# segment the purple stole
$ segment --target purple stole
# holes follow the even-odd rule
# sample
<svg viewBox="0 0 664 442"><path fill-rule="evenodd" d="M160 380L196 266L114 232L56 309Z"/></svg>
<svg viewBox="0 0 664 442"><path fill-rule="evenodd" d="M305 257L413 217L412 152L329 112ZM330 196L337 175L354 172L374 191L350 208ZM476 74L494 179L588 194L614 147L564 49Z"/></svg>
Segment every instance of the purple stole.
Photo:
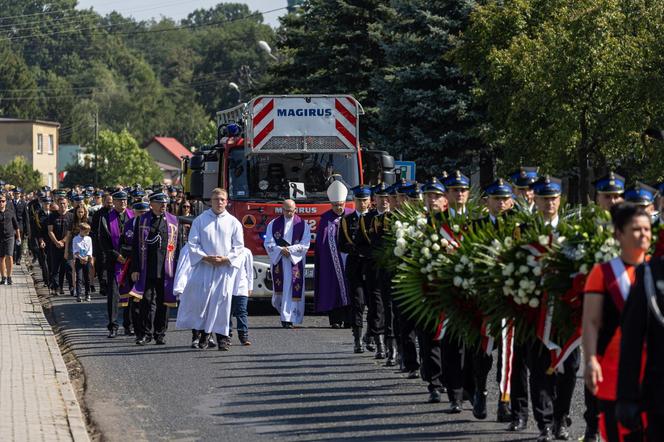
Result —
<svg viewBox="0 0 664 442"><path fill-rule="evenodd" d="M341 253L337 246L336 240L338 233L341 218L346 215L345 211L344 214L329 222L326 229L329 248L335 272L339 286L339 291L343 306L351 305L346 290L346 284L345 269L342 260Z"/></svg>
<svg viewBox="0 0 664 442"><path fill-rule="evenodd" d="M176 217L166 211L165 216L168 234L167 252L165 260L164 295L164 304L169 307L177 307L177 300L173 293L175 270L175 255L177 242L178 222ZM129 294L135 298L142 299L145 289L146 282L148 246L146 242L150 229L152 218L152 210L142 215L139 220L138 239L138 245L140 264L140 275Z"/></svg>
<svg viewBox="0 0 664 442"><path fill-rule="evenodd" d="M292 299L296 300L300 300L304 292L304 258L296 265L291 265L291 289ZM276 265L272 265L272 273L274 281L274 289L276 295L283 295L284 280L282 260L282 255ZM302 239L304 231L304 221L298 216L294 214L293 229L291 245L298 244ZM272 235L277 240L283 238L285 222L283 215L274 220L272 227Z"/></svg>
<svg viewBox="0 0 664 442"><path fill-rule="evenodd" d="M119 252L123 233L120 228L120 222L118 212L113 209L108 212L108 226L111 239L114 250ZM121 286L121 277L123 272L123 268L127 266L116 261L114 267L114 272L117 284ZM133 211L129 209L126 209L125 214L126 216L125 225L132 224L130 221L134 216Z"/></svg>

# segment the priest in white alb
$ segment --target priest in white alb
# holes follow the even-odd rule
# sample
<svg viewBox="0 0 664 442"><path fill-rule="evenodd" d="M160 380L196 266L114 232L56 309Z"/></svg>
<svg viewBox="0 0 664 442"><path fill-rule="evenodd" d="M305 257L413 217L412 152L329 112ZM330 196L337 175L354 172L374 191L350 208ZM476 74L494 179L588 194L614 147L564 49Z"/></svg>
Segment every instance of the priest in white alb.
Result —
<svg viewBox="0 0 664 442"><path fill-rule="evenodd" d="M188 253L180 258L184 265L178 269L178 277L174 283L181 292L176 327L180 329L190 329L202 331L198 342L203 344L202 348L207 348L208 334L215 333L219 350L226 351L230 349L229 324L232 298L236 274L244 261L243 253L244 243L242 226L236 218L226 211L227 193L224 189L217 188L212 191L210 202L211 207L193 220L188 239ZM186 272L187 264L190 270Z"/></svg>
<svg viewBox="0 0 664 442"><path fill-rule="evenodd" d="M282 205L283 214L270 222L267 228L264 242L264 246L270 259L273 284L272 306L279 312L283 328L293 328L293 324L301 324L303 320L305 307L305 286L304 271L305 257L310 245L311 236L309 224L296 215L296 204L292 199L286 199Z"/></svg>

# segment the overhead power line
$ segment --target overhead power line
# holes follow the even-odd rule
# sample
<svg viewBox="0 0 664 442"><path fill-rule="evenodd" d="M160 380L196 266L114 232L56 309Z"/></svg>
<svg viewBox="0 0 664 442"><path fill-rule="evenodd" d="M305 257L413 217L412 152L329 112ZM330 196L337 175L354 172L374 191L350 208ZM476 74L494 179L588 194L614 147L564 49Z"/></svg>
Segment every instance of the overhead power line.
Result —
<svg viewBox="0 0 664 442"><path fill-rule="evenodd" d="M43 24L43 18L39 17L25 23L2 23L3 17L0 17L0 30L6 30L14 33L22 31L40 29ZM48 23L55 23L64 24L74 23L80 20L83 13L89 12L85 10L57 10L49 12L53 14L60 13L65 15L62 17L55 18ZM138 12L143 12L153 10L168 8L174 6L181 5L184 1L180 0L176 2L163 3L146 8L135 9L124 11L119 11L122 15ZM103 16L99 16L99 18L103 18Z"/></svg>
<svg viewBox="0 0 664 442"><path fill-rule="evenodd" d="M109 32L110 34L115 35L153 34L178 31L185 29L193 29L214 26L222 25L238 21L244 20L282 10L287 9L287 7L279 7L271 10L256 12L240 17L215 21L207 23L185 25L181 25L165 29L149 29L132 31L116 32ZM9 41L13 41L36 38L40 38L49 36L76 33L83 31L108 30L119 25L112 24L79 28L74 29L41 34L36 33L28 35L22 36L6 37L5 40Z"/></svg>

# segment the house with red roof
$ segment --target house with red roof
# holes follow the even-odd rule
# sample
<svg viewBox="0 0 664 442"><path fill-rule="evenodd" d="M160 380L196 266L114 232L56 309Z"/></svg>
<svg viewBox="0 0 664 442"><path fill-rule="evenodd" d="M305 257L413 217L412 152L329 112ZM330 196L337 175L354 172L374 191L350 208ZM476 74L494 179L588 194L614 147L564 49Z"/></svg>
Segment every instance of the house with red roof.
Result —
<svg viewBox="0 0 664 442"><path fill-rule="evenodd" d="M148 144L144 147L162 171L164 184L180 184L180 176L182 157L189 157L193 156L190 150L180 143L177 139L170 137L153 137Z"/></svg>

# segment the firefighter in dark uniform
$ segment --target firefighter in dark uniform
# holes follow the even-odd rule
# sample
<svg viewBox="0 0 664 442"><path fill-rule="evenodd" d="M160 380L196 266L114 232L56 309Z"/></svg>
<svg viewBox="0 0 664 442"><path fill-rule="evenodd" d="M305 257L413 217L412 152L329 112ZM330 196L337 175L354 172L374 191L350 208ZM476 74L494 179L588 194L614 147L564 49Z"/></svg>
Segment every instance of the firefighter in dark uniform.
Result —
<svg viewBox="0 0 664 442"><path fill-rule="evenodd" d="M420 337L421 349L422 372L423 378L428 384L429 397L428 403L441 403L441 395L445 390L445 383L443 375L443 369L442 340L435 340L435 335L434 331L426 329L419 329L418 333ZM425 208L427 211L427 222L437 230L444 220L444 213L447 208L446 188L435 177L425 183L422 189L424 197Z"/></svg>
<svg viewBox="0 0 664 442"><path fill-rule="evenodd" d="M21 239L21 244L16 244L14 251L14 263L19 266L21 263L23 252L23 242L25 242L30 235L30 226L28 208L28 203L21 197L23 192L21 188L17 187L13 192L13 206L16 217L20 227Z"/></svg>
<svg viewBox="0 0 664 442"><path fill-rule="evenodd" d="M376 305L376 311L378 316L374 331L378 334L376 354L377 359L388 358L386 366L393 366L396 362L396 352L394 322L394 316L391 293L391 283L392 277L391 270L374 262L374 283L372 287L372 296ZM390 230L390 212L389 187L384 183L380 183L372 189L375 205L375 213L372 219L371 230L371 240L374 251L384 250L384 234Z"/></svg>
<svg viewBox="0 0 664 442"><path fill-rule="evenodd" d="M537 167L520 167L518 170L510 174L509 177L514 189L517 199L516 203L523 209L528 211L534 214L535 209L534 202L534 192L531 186L539 179Z"/></svg>
<svg viewBox="0 0 664 442"><path fill-rule="evenodd" d="M580 349L573 351L563 364L564 373L550 374L549 370L551 362L550 352L540 340L536 339L529 343L527 351L527 362L530 373L530 384L534 415L540 431L539 441L565 440L569 439L570 414L571 401L576 381L576 376L580 363ZM539 179L533 186L535 194L535 204L546 225L551 227L553 232L557 230L559 222L558 209L560 204L561 186L561 180L547 176Z"/></svg>
<svg viewBox="0 0 664 442"><path fill-rule="evenodd" d="M443 369L445 376L447 391L450 404L447 413L456 414L461 413L463 408L464 390L472 391L471 379L464 367L464 362L470 360L468 350L462 342L446 333L441 342L443 354ZM446 188L449 207L443 218L444 222L450 224L464 224L468 216L466 205L469 196L470 184L470 179L457 170L454 174L448 176L447 180L443 183Z"/></svg>
<svg viewBox="0 0 664 442"><path fill-rule="evenodd" d="M407 377L411 379L419 378L419 370L420 366L418 358L416 339L416 323L407 315L401 313L398 303L394 303L394 307L399 331L397 335L398 352L400 356L400 367L402 371L408 373ZM391 207L395 210L401 207L404 203L408 201L408 193L413 189L413 183L401 178L401 180L392 186L389 191Z"/></svg>
<svg viewBox="0 0 664 442"><path fill-rule="evenodd" d="M499 408L498 421L511 421L507 429L509 431L521 431L526 430L529 412L528 383L528 370L526 362L527 346L514 342L513 347L509 399L511 416L507 415L504 404L499 403ZM531 213L535 211L533 185L538 179L538 167L523 167L509 175L517 198L517 203L523 209ZM502 369L502 353L499 353L499 366L497 372L499 383ZM507 396L500 399L507 400ZM503 352L502 347L498 351Z"/></svg>
<svg viewBox="0 0 664 442"><path fill-rule="evenodd" d="M359 186L352 189L356 211L341 218L338 242L340 251L348 254L346 265L347 278L350 291L352 319L351 320L354 339L354 353L363 353L362 339L363 317L365 302L369 289L367 282L374 278L370 275L371 265L372 248L370 234L371 222L373 214L369 211L371 191L368 186Z"/></svg>
<svg viewBox="0 0 664 442"><path fill-rule="evenodd" d="M44 286L48 286L49 278L48 264L46 250L46 245L49 242L46 228L48 215L50 214L49 207L52 200L43 191L37 192L37 198L28 204L28 209L30 229L29 247L33 254L33 260L37 260L41 269Z"/></svg>
<svg viewBox="0 0 664 442"><path fill-rule="evenodd" d="M593 183L596 193L596 202L604 210L609 211L611 207L623 201L623 197L625 189L625 179L621 176L611 171L606 175L600 178ZM584 419L586 423L586 427L584 435L584 442L590 442L599 441L599 405L598 400L585 385L584 388L584 403L586 408L584 412Z"/></svg>
<svg viewBox="0 0 664 442"><path fill-rule="evenodd" d="M99 292L101 296L108 296L107 290L106 265L105 253L101 244L100 237L100 232L106 227L103 223L112 207L112 197L108 192L102 195L102 203L101 207L95 210L91 218L91 236L93 243L93 251L95 272L99 281Z"/></svg>
<svg viewBox="0 0 664 442"><path fill-rule="evenodd" d="M474 228L482 228L489 225L497 229L499 220L504 219L511 213L514 204L512 187L503 179L499 178L485 189L486 203L489 213L484 217L476 220L472 223ZM471 371L474 391L473 404L473 414L478 419L485 419L487 415L486 403L487 395L487 379L493 363L493 356L483 351L481 347L469 349L471 360ZM501 397L498 402L498 409L497 413L498 421L503 421L509 419L509 402L505 401L506 397Z"/></svg>

